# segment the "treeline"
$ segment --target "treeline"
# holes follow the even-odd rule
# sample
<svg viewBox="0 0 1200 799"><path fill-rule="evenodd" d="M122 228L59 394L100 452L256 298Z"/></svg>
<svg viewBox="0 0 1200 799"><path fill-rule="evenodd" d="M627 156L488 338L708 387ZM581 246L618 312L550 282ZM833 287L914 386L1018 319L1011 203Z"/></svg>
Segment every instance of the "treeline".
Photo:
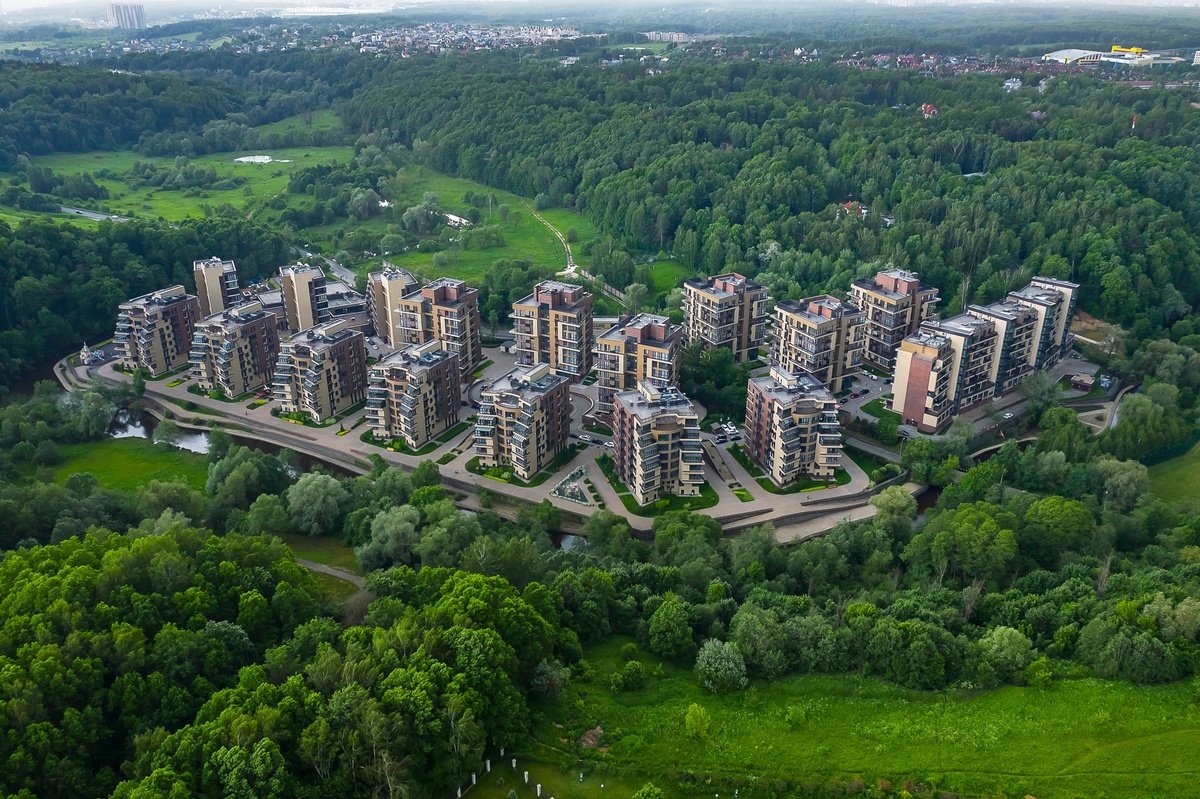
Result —
<svg viewBox="0 0 1200 799"><path fill-rule="evenodd" d="M437 169L582 210L624 248L672 251L685 265L711 274L732 269L758 276L780 298L823 290L840 290L881 263L915 269L942 290L944 312L999 298L1037 272L1083 283L1082 307L1149 337L1185 318L1200 299L1200 212L1194 188L1200 157L1185 146L1200 133L1200 120L1181 91L1133 89L1084 77L1054 78L1045 92L1004 93L996 76L927 77L903 71L864 72L827 65L744 62L707 63L679 55L662 74L648 75L640 65L566 69L502 52L433 62L395 64L340 108L349 129L363 131L389 128L419 157ZM927 102L941 111L927 121L917 108Z"/></svg>
<svg viewBox="0 0 1200 799"><path fill-rule="evenodd" d="M62 356L86 342L95 343L111 336L118 305L127 299L177 283L192 286L192 261L218 254L236 260L240 275L251 280L287 262L290 246L280 232L245 219L218 218L188 220L176 226L136 220L119 224L102 223L95 232L46 220L28 221L16 228L0 224L0 387L11 386L33 367Z"/></svg>

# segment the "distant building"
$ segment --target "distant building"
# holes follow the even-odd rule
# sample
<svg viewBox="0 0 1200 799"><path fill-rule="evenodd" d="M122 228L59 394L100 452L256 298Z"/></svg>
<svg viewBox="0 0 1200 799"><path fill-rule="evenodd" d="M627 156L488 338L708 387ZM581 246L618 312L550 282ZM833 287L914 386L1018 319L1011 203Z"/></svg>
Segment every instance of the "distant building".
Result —
<svg viewBox="0 0 1200 799"><path fill-rule="evenodd" d="M751 379L748 384L745 436L745 451L777 486L787 487L806 474L817 479L832 479L841 462L842 442L834 395L815 377L806 373L791 373L774 365L767 376Z"/></svg>
<svg viewBox="0 0 1200 799"><path fill-rule="evenodd" d="M189 360L192 365L192 374L202 391L220 390L228 399L236 398L250 391L270 385L280 348L278 330L274 314L264 310L261 302L251 301L208 316L196 325Z"/></svg>
<svg viewBox="0 0 1200 799"><path fill-rule="evenodd" d="M461 404L460 372L457 355L441 348L441 342L433 341L422 345L412 345L395 351L369 367L369 385L366 416L370 427L378 439L403 439L407 447L416 450L458 423Z"/></svg>
<svg viewBox="0 0 1200 799"><path fill-rule="evenodd" d="M329 321L331 317L329 310L326 286L326 276L320 267L301 264L280 267L280 281L286 321L289 329L295 333Z"/></svg>
<svg viewBox="0 0 1200 799"><path fill-rule="evenodd" d="M1017 91L1022 88L1023 83L1020 78L1011 78L1006 80L1003 87L1006 92L1010 92Z"/></svg>
<svg viewBox="0 0 1200 799"><path fill-rule="evenodd" d="M647 505L666 495L698 496L704 481L703 451L700 439L699 414L689 399L673 386L664 388L643 380L638 383L636 390L620 392L613 400L613 455L617 472L639 505Z"/></svg>
<svg viewBox="0 0 1200 799"><path fill-rule="evenodd" d="M397 345L399 321L398 306L402 298L419 288L419 282L413 274L384 260L382 271L368 273L367 284L367 306L370 323L375 335L391 348Z"/></svg>
<svg viewBox="0 0 1200 799"><path fill-rule="evenodd" d="M474 446L482 467L487 468L510 464L516 477L526 482L549 464L567 445L571 422L570 379L553 372L548 363L529 366L518 366L503 376L484 387L475 429Z"/></svg>
<svg viewBox="0 0 1200 799"><path fill-rule="evenodd" d="M938 108L928 103L923 103L919 109L924 119L930 119L938 116L940 112Z"/></svg>
<svg viewBox="0 0 1200 799"><path fill-rule="evenodd" d="M344 412L365 399L367 388L366 349L362 333L349 327L345 320L335 320L309 328L282 343L272 386L274 398L280 403L280 410L289 413L307 413L313 421L320 422Z"/></svg>
<svg viewBox="0 0 1200 799"><path fill-rule="evenodd" d="M458 355L461 382L470 382L475 369L482 361L481 326L478 302L478 290L468 286L464 281L442 277L402 297L393 316L398 321L392 346L397 347L439 341L443 348Z"/></svg>
<svg viewBox="0 0 1200 799"><path fill-rule="evenodd" d="M583 380L591 370L594 344L593 296L579 285L547 280L534 285L533 294L513 303L511 314L517 346L517 362L524 366L547 364L556 373L564 376L577 383Z"/></svg>
<svg viewBox="0 0 1200 799"><path fill-rule="evenodd" d="M1184 62L1183 58L1158 54L1136 47L1113 46L1110 51L1102 51L1071 48L1051 52L1043 55L1042 60L1064 64L1108 63L1123 66L1150 66L1174 64Z"/></svg>
<svg viewBox="0 0 1200 799"><path fill-rule="evenodd" d="M686 344L702 341L706 347L724 347L732 350L735 363L757 360L759 348L766 344L767 306L768 297L766 289L752 280L736 273L728 273L708 278L693 278L684 282L682 306L684 335Z"/></svg>
<svg viewBox="0 0 1200 799"><path fill-rule="evenodd" d="M187 293L182 285L176 285L132 299L120 305L114 337L115 349L121 365L128 370L145 369L153 376L159 376L183 367L187 365L195 325L199 317L199 304L196 296Z"/></svg>
<svg viewBox="0 0 1200 799"><path fill-rule="evenodd" d="M866 345L863 354L864 362L889 373L894 369L896 351L904 337L916 332L922 322L933 317L939 298L936 288L920 282L917 273L899 269L890 269L879 272L873 279L855 280L849 291L850 298L864 313Z"/></svg>
<svg viewBox="0 0 1200 799"><path fill-rule="evenodd" d="M204 260L194 261L193 268L201 316L207 317L220 312L241 302L241 295L236 268L233 261L215 257Z"/></svg>
<svg viewBox="0 0 1200 799"><path fill-rule="evenodd" d="M777 303L774 312L774 327L772 333L772 362L790 374L809 373L833 391L840 391L854 374L859 373L864 346L864 314L857 306L829 295L820 295L800 300L784 300Z"/></svg>
<svg viewBox="0 0 1200 799"><path fill-rule="evenodd" d="M143 4L125 3L109 3L107 9L107 15L109 27L117 29L130 30L143 29L146 25L144 8Z"/></svg>
<svg viewBox="0 0 1200 799"><path fill-rule="evenodd" d="M620 392L634 390L643 379L659 387L675 385L678 381L683 329L671 323L666 316L643 313L629 318L596 336L595 363L598 374L598 414L610 414L613 410L613 397Z"/></svg>
<svg viewBox="0 0 1200 799"><path fill-rule="evenodd" d="M358 292L344 282L338 281L327 281L326 288L327 307L330 317L334 319L348 317L359 317L358 327L365 328L369 325L369 321L366 317L368 305L366 296Z"/></svg>

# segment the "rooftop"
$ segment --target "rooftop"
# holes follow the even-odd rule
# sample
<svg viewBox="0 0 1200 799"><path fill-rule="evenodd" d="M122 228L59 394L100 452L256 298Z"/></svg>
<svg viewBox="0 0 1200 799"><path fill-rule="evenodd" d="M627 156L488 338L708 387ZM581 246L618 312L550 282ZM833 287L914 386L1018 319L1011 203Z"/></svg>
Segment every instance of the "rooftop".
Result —
<svg viewBox="0 0 1200 799"><path fill-rule="evenodd" d="M805 400L834 402L834 396L821 381L807 371L800 370L790 372L778 366L772 366L768 375L750 379L750 383L757 387L760 391L774 400L788 404L798 401Z"/></svg>
<svg viewBox="0 0 1200 799"><path fill-rule="evenodd" d="M984 305L970 305L968 310L1008 321L1015 321L1020 318L1027 317L1034 312L1017 302L1005 300Z"/></svg>
<svg viewBox="0 0 1200 799"><path fill-rule="evenodd" d="M800 317L815 324L819 324L837 319L849 314L857 314L861 312L857 306L830 295L820 295L799 300L783 300L776 304L776 310L787 314Z"/></svg>
<svg viewBox="0 0 1200 799"><path fill-rule="evenodd" d="M1061 303L1063 299L1063 295L1053 289L1043 288L1031 284L1009 293L1009 297L1040 305L1055 305Z"/></svg>
<svg viewBox="0 0 1200 799"><path fill-rule="evenodd" d="M215 256L210 258L194 261L193 265L194 271L220 266L224 273L236 272L235 264L233 260L223 260Z"/></svg>
<svg viewBox="0 0 1200 799"><path fill-rule="evenodd" d="M307 274L312 274L324 277L324 272L319 266L303 264L296 264L280 267L280 273L281 277L294 275Z"/></svg>
<svg viewBox="0 0 1200 799"><path fill-rule="evenodd" d="M698 412L688 397L674 386L660 388L644 380L639 382L637 389L618 393L614 397L614 404L623 408L632 415L644 421L663 415L684 415L697 416Z"/></svg>
<svg viewBox="0 0 1200 799"><path fill-rule="evenodd" d="M568 378L555 374L546 363L530 366L518 366L483 388L483 395L509 394L516 395L522 400L528 402L535 402L550 391L569 382Z"/></svg>
<svg viewBox="0 0 1200 799"><path fill-rule="evenodd" d="M175 285L128 300L124 305L140 307L148 311L165 307L190 298L194 298L194 295L189 295L182 285Z"/></svg>
<svg viewBox="0 0 1200 799"><path fill-rule="evenodd" d="M734 296L738 293L763 289L761 285L750 279L737 273L726 273L708 278L691 278L684 282L686 286L703 291L718 299L723 299Z"/></svg>
<svg viewBox="0 0 1200 799"><path fill-rule="evenodd" d="M397 367L407 367L415 374L426 371L439 364L457 358L456 354L441 348L441 341L432 341L424 344L416 344L391 352L371 366L371 370L379 370Z"/></svg>
<svg viewBox="0 0 1200 799"><path fill-rule="evenodd" d="M338 319L316 325L298 333L288 340L284 345L306 345L316 350L324 349L338 342L354 336L362 336L361 332L351 327L345 319Z"/></svg>
<svg viewBox="0 0 1200 799"><path fill-rule="evenodd" d="M938 321L934 319L923 324L930 328L950 334L965 336L975 335L988 329L994 329L993 323L967 314L960 314L953 317Z"/></svg>
<svg viewBox="0 0 1200 799"><path fill-rule="evenodd" d="M621 342L629 338L645 340L639 333L649 326L661 326L666 329L664 338L670 335L673 327L668 317L649 313L640 313L623 322L619 322L596 336L597 340L602 340L614 342ZM633 333L629 331L639 331Z"/></svg>
<svg viewBox="0 0 1200 799"><path fill-rule="evenodd" d="M905 341L920 346L940 349L949 344L949 339L945 336L932 330L920 329L919 330L905 338Z"/></svg>
<svg viewBox="0 0 1200 799"><path fill-rule="evenodd" d="M265 311L261 302L255 300L251 300L211 315L202 320L200 324L211 327L219 327L226 330L234 330L250 322L255 321L267 316L269 312Z"/></svg>

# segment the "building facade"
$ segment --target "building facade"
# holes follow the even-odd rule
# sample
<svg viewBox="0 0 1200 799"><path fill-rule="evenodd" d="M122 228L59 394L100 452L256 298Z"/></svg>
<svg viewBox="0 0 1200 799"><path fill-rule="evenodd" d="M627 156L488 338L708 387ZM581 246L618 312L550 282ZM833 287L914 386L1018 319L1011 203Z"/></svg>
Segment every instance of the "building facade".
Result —
<svg viewBox="0 0 1200 799"><path fill-rule="evenodd" d="M806 373L790 373L774 365L767 376L749 380L745 429L745 451L778 487L789 486L805 475L818 480L831 480L841 463L842 441L834 396L819 379Z"/></svg>
<svg viewBox="0 0 1200 799"><path fill-rule="evenodd" d="M132 299L120 305L114 337L115 349L121 365L127 370L144 369L156 377L187 366L195 326L199 318L199 304L196 296L187 293L182 285L176 285Z"/></svg>
<svg viewBox="0 0 1200 799"><path fill-rule="evenodd" d="M368 273L367 286L367 306L370 323L375 335L390 347L397 347L399 319L398 309L401 299L418 289L420 283L414 275L384 260L382 271Z"/></svg>
<svg viewBox="0 0 1200 799"><path fill-rule="evenodd" d="M863 311L865 328L864 362L889 374L893 371L896 353L904 338L916 332L924 321L933 318L939 298L937 289L920 281L916 272L899 269L889 269L878 272L874 279L862 279L854 281L849 292L850 300Z"/></svg>
<svg viewBox="0 0 1200 799"><path fill-rule="evenodd" d="M822 295L799 300L782 300L775 306L772 336L772 362L786 372L794 374L806 372L815 377L833 391L840 391L860 369L864 347L864 314L857 306L829 295Z"/></svg>
<svg viewBox="0 0 1200 799"><path fill-rule="evenodd" d="M917 426L923 432L935 433L955 416L982 405L997 394L994 380L1002 342L992 321L964 314L946 320L925 322L919 332L904 340L897 355L892 385L892 410L901 414L903 423Z"/></svg>
<svg viewBox="0 0 1200 799"><path fill-rule="evenodd" d="M398 304L395 317L399 321L393 346L399 347L438 341L444 349L457 355L461 382L470 382L475 368L482 362L481 329L477 290L468 286L464 281L447 278L438 278L427 285L404 296Z"/></svg>
<svg viewBox="0 0 1200 799"><path fill-rule="evenodd" d="M1021 304L1033 311L1039 317L1035 335L1037 339L1037 353L1035 357L1035 368L1040 369L1050 368L1061 360L1072 348L1075 336L1070 331L1080 287L1076 284L1052 278L1037 276L1032 279L1029 285L1008 295L1008 299Z"/></svg>
<svg viewBox="0 0 1200 799"><path fill-rule="evenodd" d="M518 364L525 366L546 364L555 372L577 383L583 380L591 370L594 345L593 296L578 285L549 280L534 285L533 293L522 300L513 303L512 312Z"/></svg>
<svg viewBox="0 0 1200 799"><path fill-rule="evenodd" d="M546 363L529 366L518 366L484 388L475 429L474 447L482 467L487 468L510 464L517 478L526 482L549 464L567 445L571 422L570 383L568 378L554 373Z"/></svg>
<svg viewBox="0 0 1200 799"><path fill-rule="evenodd" d="M682 343L682 328L672 325L666 316L643 313L624 320L596 336L595 365L598 375L598 414L607 415L613 413L613 399L617 393L636 390L642 380L662 388L678 384Z"/></svg>
<svg viewBox="0 0 1200 799"><path fill-rule="evenodd" d="M704 481L703 451L700 438L699 415L689 399L673 386L663 387L644 380L639 382L635 390L618 393L613 400L613 455L617 473L639 505L647 505L666 495L698 496Z"/></svg>
<svg viewBox="0 0 1200 799"><path fill-rule="evenodd" d="M336 320L315 326L301 332L282 343L272 386L273 397L280 403L280 411L287 413L307 413L313 421L320 422L344 412L365 399L367 390L366 350L364 337L360 331L350 328L345 320Z"/></svg>
<svg viewBox="0 0 1200 799"><path fill-rule="evenodd" d="M393 352L368 368L369 383L366 416L371 429L377 438L388 440L401 438L410 449L417 450L458 423L461 404L460 373L457 354L441 349L441 343L436 341L421 345L413 345Z"/></svg>
<svg viewBox="0 0 1200 799"><path fill-rule="evenodd" d="M189 359L192 365L192 374L201 390L207 392L218 390L231 399L271 384L280 349L279 335L275 315L265 310L260 302L251 301L211 315L196 325Z"/></svg>
<svg viewBox="0 0 1200 799"><path fill-rule="evenodd" d="M325 274L320 267L301 264L280 267L280 281L286 321L289 329L293 332L299 332L329 321L331 317L328 306Z"/></svg>
<svg viewBox="0 0 1200 799"><path fill-rule="evenodd" d="M766 289L752 280L736 273L729 273L708 278L693 278L684 282L682 304L684 339L687 344L702 340L706 347L724 347L732 350L735 362L740 363L757 359L759 348L765 346L767 338L767 307L768 297Z"/></svg>
<svg viewBox="0 0 1200 799"><path fill-rule="evenodd" d="M970 305L966 313L979 319L990 321L996 329L997 345L990 369L990 379L995 386L994 393L999 395L1014 389L1022 378L1035 370L1037 350L1037 315L1030 309L1016 302L1006 301L983 305Z"/></svg>
<svg viewBox="0 0 1200 799"><path fill-rule="evenodd" d="M107 7L107 19L110 28L129 30L143 29L146 25L145 14L143 4L127 3L109 3Z"/></svg>
<svg viewBox="0 0 1200 799"><path fill-rule="evenodd" d="M224 260L215 257L204 260L194 261L193 268L201 316L206 318L239 304L242 300L235 263L231 260Z"/></svg>

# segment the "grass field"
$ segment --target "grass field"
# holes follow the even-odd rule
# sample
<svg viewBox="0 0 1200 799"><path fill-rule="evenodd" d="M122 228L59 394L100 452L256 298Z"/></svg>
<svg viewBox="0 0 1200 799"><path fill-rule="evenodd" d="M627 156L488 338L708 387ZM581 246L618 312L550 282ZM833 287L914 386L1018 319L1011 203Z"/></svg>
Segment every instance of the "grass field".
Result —
<svg viewBox="0 0 1200 799"><path fill-rule="evenodd" d="M167 481L181 479L194 488L203 489L207 476L207 461L205 456L165 445L156 445L144 439L125 438L89 443L64 446L59 449L65 458L54 475L57 483L64 483L71 474L90 472L104 489L133 490L154 480Z"/></svg>
<svg viewBox="0 0 1200 799"><path fill-rule="evenodd" d="M356 574L359 572L354 550L337 539L329 537L293 534L281 536L282 540L291 548L298 558L333 567L341 568Z"/></svg>
<svg viewBox="0 0 1200 799"><path fill-rule="evenodd" d="M901 420L901 414L886 409L885 400L881 397L876 397L863 405L861 410L865 413L879 419L894 419L898 424Z"/></svg>
<svg viewBox="0 0 1200 799"><path fill-rule="evenodd" d="M1194 795L1200 734L1200 708L1186 684L1149 688L1096 680L1061 681L1043 689L1008 687L996 690L928 694L902 689L877 679L854 676L793 676L719 698L702 691L689 671L669 665L641 691L615 695L607 688L610 676L622 666L619 638L584 653L598 674L590 682L574 684L561 704L547 708L537 734L545 761L556 764L585 730L603 727L607 754L584 749L582 756L598 765L578 786L578 770L545 765L538 776L558 775L561 796L600 796L582 789L621 773L623 788L607 795L618 797L650 778L671 797L733 793L736 784L746 796L767 796L769 781L783 780L796 787L862 778L868 786L883 778L900 787L906 779L965 795L1082 799ZM683 717L691 702L704 706L713 721L710 735L698 740L684 735ZM679 774L695 774L694 789L680 791ZM639 657L649 674L659 665L658 658L642 653Z"/></svg>
<svg viewBox="0 0 1200 799"><path fill-rule="evenodd" d="M343 602L356 592L358 588L349 582L327 574L312 571L313 578L329 597L338 602Z"/></svg>
<svg viewBox="0 0 1200 799"><path fill-rule="evenodd" d="M1183 455L1149 467L1150 491L1164 501L1171 502L1200 497L1200 444Z"/></svg>

